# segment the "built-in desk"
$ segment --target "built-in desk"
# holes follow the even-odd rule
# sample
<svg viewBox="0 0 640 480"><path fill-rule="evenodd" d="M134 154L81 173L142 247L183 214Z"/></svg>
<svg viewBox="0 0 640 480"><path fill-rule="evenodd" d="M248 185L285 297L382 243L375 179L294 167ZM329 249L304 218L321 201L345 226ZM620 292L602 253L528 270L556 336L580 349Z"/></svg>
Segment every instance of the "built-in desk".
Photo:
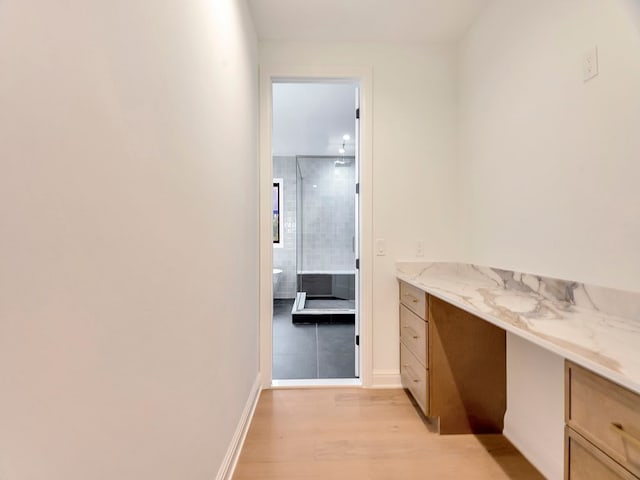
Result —
<svg viewBox="0 0 640 480"><path fill-rule="evenodd" d="M441 434L481 433L500 433L503 429L506 406L506 336L504 330L419 289L404 282L400 282L400 372L403 386L409 390L423 413L438 420L438 429Z"/></svg>
<svg viewBox="0 0 640 480"><path fill-rule="evenodd" d="M398 263L400 285L401 369L417 370L415 346L411 346L412 335L403 335L404 326L419 325L407 323L407 310L425 322L425 393L421 404L426 415L440 416L441 434L465 431L482 432L487 425L502 428L493 418L503 415L503 383L494 380L503 374L504 342L495 331L512 333L567 359L565 478L640 478L640 416L629 414L640 401L640 294L528 274L466 264L442 263ZM588 418L616 404L620 413L607 416L606 427L587 429L574 412L590 411ZM487 385L486 394L472 388L469 383L488 374L493 373L493 383ZM459 406L446 412L437 400L441 388L447 396L454 392L453 403ZM406 371L402 376L406 385L416 383ZM477 329L480 324L492 327L486 331ZM457 424L451 431L441 427Z"/></svg>

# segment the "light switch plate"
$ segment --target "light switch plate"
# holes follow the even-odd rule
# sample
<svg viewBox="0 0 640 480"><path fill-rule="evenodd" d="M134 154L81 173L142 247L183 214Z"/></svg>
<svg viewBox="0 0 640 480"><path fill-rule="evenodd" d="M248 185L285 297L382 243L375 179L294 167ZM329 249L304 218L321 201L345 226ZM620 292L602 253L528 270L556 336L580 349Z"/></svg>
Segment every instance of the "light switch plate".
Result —
<svg viewBox="0 0 640 480"><path fill-rule="evenodd" d="M376 255L378 256L382 256L386 255L385 243L385 239L376 239L375 246Z"/></svg>

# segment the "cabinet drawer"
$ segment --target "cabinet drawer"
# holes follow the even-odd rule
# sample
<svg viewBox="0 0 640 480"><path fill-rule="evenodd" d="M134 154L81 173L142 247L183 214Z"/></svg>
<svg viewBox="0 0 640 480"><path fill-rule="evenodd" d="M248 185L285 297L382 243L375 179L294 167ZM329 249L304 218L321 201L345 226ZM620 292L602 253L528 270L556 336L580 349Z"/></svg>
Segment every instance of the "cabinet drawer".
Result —
<svg viewBox="0 0 640 480"><path fill-rule="evenodd" d="M622 467L580 435L570 428L565 427L566 437L566 446L567 450L566 454L565 477L568 480L638 480L638 478Z"/></svg>
<svg viewBox="0 0 640 480"><path fill-rule="evenodd" d="M400 302L415 313L422 319L426 319L426 293L418 288L404 282L400 282Z"/></svg>
<svg viewBox="0 0 640 480"><path fill-rule="evenodd" d="M568 425L636 476L640 476L640 396L570 362L566 362L567 401L566 410L566 421Z"/></svg>
<svg viewBox="0 0 640 480"><path fill-rule="evenodd" d="M428 415L428 394L427 371L420 363L414 354L400 342L400 369L402 385L409 390L425 415Z"/></svg>
<svg viewBox="0 0 640 480"><path fill-rule="evenodd" d="M428 367L427 362L426 350L428 343L428 336L427 322L416 315L403 305L400 305L400 338L402 343L417 357L418 361L422 364L423 368Z"/></svg>

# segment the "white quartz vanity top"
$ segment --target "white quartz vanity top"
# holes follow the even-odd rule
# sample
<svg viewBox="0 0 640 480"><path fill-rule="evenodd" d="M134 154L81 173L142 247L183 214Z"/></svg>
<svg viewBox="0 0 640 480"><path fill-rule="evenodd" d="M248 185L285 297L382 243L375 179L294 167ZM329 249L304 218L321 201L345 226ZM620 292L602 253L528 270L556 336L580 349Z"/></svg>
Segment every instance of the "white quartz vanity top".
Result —
<svg viewBox="0 0 640 480"><path fill-rule="evenodd" d="M628 292L547 277L467 264L435 263L397 263L397 278L508 331L589 369L640 394L640 293Z"/></svg>

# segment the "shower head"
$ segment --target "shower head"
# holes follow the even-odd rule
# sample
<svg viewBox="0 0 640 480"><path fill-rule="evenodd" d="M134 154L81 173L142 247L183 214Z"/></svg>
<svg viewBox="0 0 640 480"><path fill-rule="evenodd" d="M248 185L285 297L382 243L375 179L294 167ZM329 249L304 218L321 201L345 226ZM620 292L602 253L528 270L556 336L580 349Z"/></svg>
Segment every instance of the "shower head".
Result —
<svg viewBox="0 0 640 480"><path fill-rule="evenodd" d="M349 166L353 163L353 159L352 158L348 158L342 157L342 158L335 160L334 163L335 167L342 167Z"/></svg>

